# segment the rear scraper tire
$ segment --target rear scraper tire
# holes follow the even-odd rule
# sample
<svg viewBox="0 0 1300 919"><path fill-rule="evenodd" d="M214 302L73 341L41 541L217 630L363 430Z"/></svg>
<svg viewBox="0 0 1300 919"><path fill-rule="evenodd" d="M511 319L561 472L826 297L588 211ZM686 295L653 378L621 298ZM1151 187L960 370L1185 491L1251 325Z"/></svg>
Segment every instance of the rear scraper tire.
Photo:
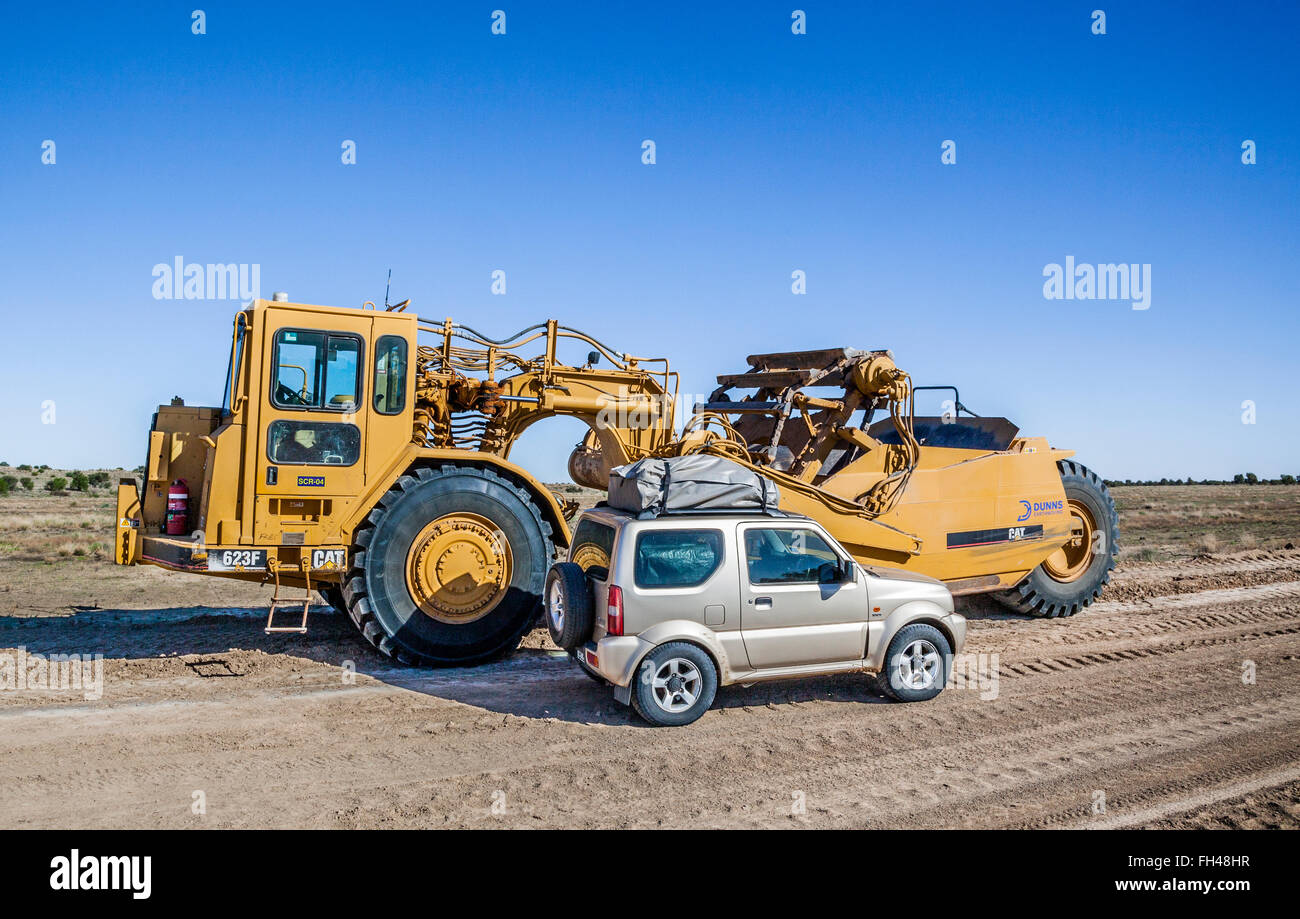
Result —
<svg viewBox="0 0 1300 919"><path fill-rule="evenodd" d="M1068 460L1057 461L1067 501L1083 504L1095 522L1094 540L1099 536L1102 544L1095 547L1087 569L1073 580L1063 581L1053 578L1042 563L1013 589L993 594L994 598L1013 611L1046 618L1071 616L1095 601L1109 582L1116 560L1119 535L1118 518L1113 499L1101 478L1081 464Z"/></svg>

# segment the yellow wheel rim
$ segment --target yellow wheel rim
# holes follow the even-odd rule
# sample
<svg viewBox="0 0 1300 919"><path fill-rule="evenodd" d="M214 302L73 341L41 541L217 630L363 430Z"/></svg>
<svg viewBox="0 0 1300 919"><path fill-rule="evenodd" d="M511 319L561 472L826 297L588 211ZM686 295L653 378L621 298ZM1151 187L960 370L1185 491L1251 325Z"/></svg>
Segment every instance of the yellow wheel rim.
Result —
<svg viewBox="0 0 1300 919"><path fill-rule="evenodd" d="M1093 515L1085 505L1075 500L1070 500L1067 507L1071 516L1071 535L1068 541L1043 562L1043 568L1048 575L1058 582L1068 583L1076 580L1088 570L1094 557L1093 542L1097 527Z"/></svg>
<svg viewBox="0 0 1300 919"><path fill-rule="evenodd" d="M608 569L610 562L608 555L599 547L590 543L585 543L576 549L571 560L585 571L593 567L602 567Z"/></svg>
<svg viewBox="0 0 1300 919"><path fill-rule="evenodd" d="M492 522L477 515L463 512L444 516L428 523L415 538L409 551L406 567L407 587L418 608L433 619L450 624L465 624L481 618L493 610L508 590L511 578L512 560L508 541Z"/></svg>

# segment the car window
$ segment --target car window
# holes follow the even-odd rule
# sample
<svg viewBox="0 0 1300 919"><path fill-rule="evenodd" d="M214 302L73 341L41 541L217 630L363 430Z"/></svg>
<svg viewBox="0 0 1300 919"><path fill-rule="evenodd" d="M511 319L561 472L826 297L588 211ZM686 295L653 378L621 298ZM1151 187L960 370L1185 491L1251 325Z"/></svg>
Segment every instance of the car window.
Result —
<svg viewBox="0 0 1300 919"><path fill-rule="evenodd" d="M820 582L824 565L839 565L840 558L822 536L809 528L777 527L754 527L746 530L744 536L746 559L750 584L815 583Z"/></svg>
<svg viewBox="0 0 1300 919"><path fill-rule="evenodd" d="M574 563L579 565L586 573L600 580L607 580L614 537L614 528L591 518L582 518L574 534L570 559Z"/></svg>
<svg viewBox="0 0 1300 919"><path fill-rule="evenodd" d="M723 539L721 531L704 529L674 529L642 532L637 537L635 553L634 578L637 587L650 588L690 587L705 583L721 565L723 558Z"/></svg>

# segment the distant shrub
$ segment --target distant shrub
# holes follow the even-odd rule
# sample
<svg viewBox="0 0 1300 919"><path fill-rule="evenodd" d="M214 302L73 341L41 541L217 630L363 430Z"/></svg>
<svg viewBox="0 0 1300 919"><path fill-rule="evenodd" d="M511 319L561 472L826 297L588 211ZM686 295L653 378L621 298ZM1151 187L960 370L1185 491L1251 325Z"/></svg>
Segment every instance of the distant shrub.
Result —
<svg viewBox="0 0 1300 919"><path fill-rule="evenodd" d="M1292 475L1288 474L1284 474L1279 478L1282 485L1292 485L1296 483L1296 478Z"/></svg>
<svg viewBox="0 0 1300 919"><path fill-rule="evenodd" d="M71 490L84 492L88 490L90 486L90 482L86 474L80 471L73 471L68 486Z"/></svg>
<svg viewBox="0 0 1300 919"><path fill-rule="evenodd" d="M6 479L0 479L0 496L8 495L10 491L10 485Z"/></svg>
<svg viewBox="0 0 1300 919"><path fill-rule="evenodd" d="M54 477L47 481L44 487L46 491L55 492L64 491L67 486L67 480L62 477Z"/></svg>
<svg viewBox="0 0 1300 919"><path fill-rule="evenodd" d="M26 490L31 492L34 488L34 480L30 477L22 477L20 480L21 485Z"/></svg>

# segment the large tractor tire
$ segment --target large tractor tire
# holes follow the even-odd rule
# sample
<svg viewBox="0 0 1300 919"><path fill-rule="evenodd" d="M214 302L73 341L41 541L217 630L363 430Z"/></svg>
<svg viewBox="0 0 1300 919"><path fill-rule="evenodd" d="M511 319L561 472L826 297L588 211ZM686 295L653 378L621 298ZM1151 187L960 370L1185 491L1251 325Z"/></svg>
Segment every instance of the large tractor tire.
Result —
<svg viewBox="0 0 1300 919"><path fill-rule="evenodd" d="M1070 616L1094 602L1110 579L1117 555L1119 534L1118 519L1113 500L1104 482L1094 473L1079 463L1063 460L1058 462L1074 534L1072 539L1045 560L1012 590L994 594L997 599L1012 610L1048 618Z"/></svg>
<svg viewBox="0 0 1300 919"><path fill-rule="evenodd" d="M538 616L546 573L554 550L550 526L530 492L487 468L447 465L437 468L421 467L399 478L371 512L356 535L351 567L343 591L350 617L368 641L386 655L406 664L430 666L472 665L510 654Z"/></svg>

